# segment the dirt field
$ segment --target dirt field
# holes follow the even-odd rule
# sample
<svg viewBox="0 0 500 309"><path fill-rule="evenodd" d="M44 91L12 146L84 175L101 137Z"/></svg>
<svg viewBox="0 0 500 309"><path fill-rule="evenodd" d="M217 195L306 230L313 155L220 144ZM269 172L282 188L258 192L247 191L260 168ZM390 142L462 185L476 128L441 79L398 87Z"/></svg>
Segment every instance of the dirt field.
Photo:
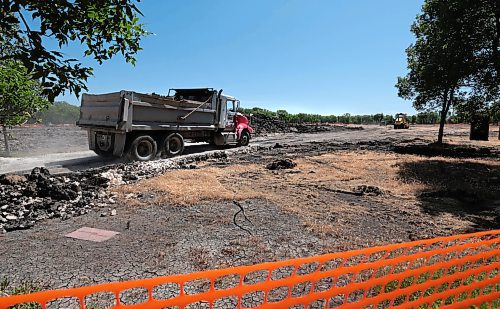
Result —
<svg viewBox="0 0 500 309"><path fill-rule="evenodd" d="M30 157L38 155L58 153L66 153L84 151L88 150L87 132L73 125L61 125L59 126L43 126L21 127L15 127L9 130L9 142L11 150L11 155L15 157ZM4 146L3 134L0 134L0 147L3 154Z"/></svg>
<svg viewBox="0 0 500 309"><path fill-rule="evenodd" d="M313 134L283 134L256 138L253 151L241 153L236 149L227 158L202 161L188 169L177 169L125 184L112 185L108 190L114 193L113 201L87 214L65 220L55 219L40 221L32 229L12 231L0 236L0 277L14 282L35 281L45 288L73 287L101 282L142 278L307 256L371 246L474 231L500 228L500 142L495 138L499 131L496 126L489 142L467 142L468 130L467 126L448 126L445 140L453 145L444 151L421 155L421 145L426 145L435 139L437 127L419 126L406 130L393 130L389 127L369 126L362 130L343 130ZM63 235L83 226L113 230L121 233L106 242L96 243L67 238ZM114 208L116 215L107 215Z"/></svg>

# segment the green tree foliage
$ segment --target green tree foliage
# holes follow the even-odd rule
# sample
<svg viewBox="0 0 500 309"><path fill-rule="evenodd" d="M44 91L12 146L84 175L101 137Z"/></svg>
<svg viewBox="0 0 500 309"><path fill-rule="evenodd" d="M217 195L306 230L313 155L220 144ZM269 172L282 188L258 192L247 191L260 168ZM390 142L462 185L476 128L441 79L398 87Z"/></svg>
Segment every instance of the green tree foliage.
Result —
<svg viewBox="0 0 500 309"><path fill-rule="evenodd" d="M75 124L79 117L80 111L78 106L72 105L68 103L63 101L56 102L47 109L40 111L35 114L33 121L39 122L45 124Z"/></svg>
<svg viewBox="0 0 500 309"><path fill-rule="evenodd" d="M62 48L72 42L80 44L85 48L84 55L93 57L99 64L117 54L121 54L127 62L135 64L135 55L140 49L140 39L147 33L137 17L142 14L137 8L134 0L65 0L51 1L29 0L1 0L0 14L0 61L9 60L19 61L26 67L28 72L33 79L40 80L44 95L52 102L56 96L67 90L78 95L82 89L86 89L86 81L92 73L92 68L83 66L78 59L67 59L61 51L49 50L46 45L49 40L54 41Z"/></svg>
<svg viewBox="0 0 500 309"><path fill-rule="evenodd" d="M248 115L252 114L253 115L260 117L269 118L278 118L278 117L277 113L274 112L269 110L257 107L254 107L250 109L242 108L240 108L240 111L245 114Z"/></svg>
<svg viewBox="0 0 500 309"><path fill-rule="evenodd" d="M285 121L289 121L290 119L290 114L285 110L277 110L276 113L277 116L280 120Z"/></svg>
<svg viewBox="0 0 500 309"><path fill-rule="evenodd" d="M373 119L375 122L379 122L383 121L384 117L384 114L383 113L379 113L374 115L373 114Z"/></svg>
<svg viewBox="0 0 500 309"><path fill-rule="evenodd" d="M253 115L257 117L280 120L289 123L335 123L358 124L379 124L383 122L390 124L395 120L393 115L385 115L381 113L370 115L352 115L348 113L341 115L323 115L302 113L296 114L292 114L285 110L277 110L276 112L257 107L252 108L240 108L240 112L246 115ZM431 110L420 112L415 115L409 115L408 118L412 124L438 124L440 121L440 113ZM452 112L448 112L446 119L446 123L470 123L470 116L459 108L455 108ZM500 118L500 101L491 106L491 122L494 123L498 122ZM76 108L72 104L70 108Z"/></svg>
<svg viewBox="0 0 500 309"><path fill-rule="evenodd" d="M11 126L21 124L31 117L40 110L47 107L49 103L42 95L42 89L39 83L31 78L22 64L14 61L5 61L0 63L0 125L4 126Z"/></svg>
<svg viewBox="0 0 500 309"><path fill-rule="evenodd" d="M498 125L500 122L500 101L496 102L492 107L491 111L492 117L492 121L497 123ZM499 133L499 138L500 136L500 131Z"/></svg>
<svg viewBox="0 0 500 309"><path fill-rule="evenodd" d="M409 73L404 77L398 77L397 86L400 97L412 100L414 107L418 110L440 110L440 127L438 137L438 143L442 143L445 122L449 111L452 106L460 104L474 105L474 109L485 108L499 99L499 83L498 34L497 30L498 18L498 1L492 0L426 0L422 8L422 12L412 26L411 30L416 37L416 42L406 49Z"/></svg>
<svg viewBox="0 0 500 309"><path fill-rule="evenodd" d="M430 111L426 111L428 112L421 112L416 115L416 123L419 124L435 124L439 122L440 118L439 119L439 114L436 112Z"/></svg>
<svg viewBox="0 0 500 309"><path fill-rule="evenodd" d="M278 110L275 112L265 109L257 107L252 108L241 108L239 111L247 115L251 114L258 117L265 118L276 119L290 123L324 123L369 124L378 124L382 121L393 122L395 118L391 115L384 115L381 113L373 115L352 115L348 113L341 115L330 115L310 114L304 113L292 114L285 110Z"/></svg>

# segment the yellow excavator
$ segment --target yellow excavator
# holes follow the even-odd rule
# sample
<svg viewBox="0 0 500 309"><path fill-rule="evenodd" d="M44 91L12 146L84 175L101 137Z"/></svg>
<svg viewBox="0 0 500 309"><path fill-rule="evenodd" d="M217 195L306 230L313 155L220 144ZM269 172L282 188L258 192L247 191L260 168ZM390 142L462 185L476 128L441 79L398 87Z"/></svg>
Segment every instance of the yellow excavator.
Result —
<svg viewBox="0 0 500 309"><path fill-rule="evenodd" d="M409 121L406 114L398 113L400 114L396 114L394 124L394 129L409 129Z"/></svg>

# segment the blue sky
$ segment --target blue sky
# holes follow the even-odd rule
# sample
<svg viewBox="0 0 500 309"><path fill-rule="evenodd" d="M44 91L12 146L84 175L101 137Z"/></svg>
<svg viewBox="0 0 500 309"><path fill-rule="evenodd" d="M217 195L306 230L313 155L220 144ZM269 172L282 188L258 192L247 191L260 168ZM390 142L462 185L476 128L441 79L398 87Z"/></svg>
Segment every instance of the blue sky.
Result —
<svg viewBox="0 0 500 309"><path fill-rule="evenodd" d="M398 98L395 86L397 76L406 74L406 57L404 51L414 41L410 27L424 0L254 0L250 1L212 0L175 0L163 1L143 0L139 5L144 15L142 21L153 34L142 41L143 50L137 56L137 66L127 64L120 55L100 66L85 58L84 63L95 66L94 76L88 80L89 93L105 93L123 89L144 92L166 93L169 88L208 87L223 88L225 92L240 98L243 107L259 106L273 110L284 109L294 113L300 112L326 114L370 114L380 112L391 114L398 112L414 113L411 103ZM83 49L79 47L70 47L69 54L82 58ZM68 94L59 98L78 105L78 97Z"/></svg>

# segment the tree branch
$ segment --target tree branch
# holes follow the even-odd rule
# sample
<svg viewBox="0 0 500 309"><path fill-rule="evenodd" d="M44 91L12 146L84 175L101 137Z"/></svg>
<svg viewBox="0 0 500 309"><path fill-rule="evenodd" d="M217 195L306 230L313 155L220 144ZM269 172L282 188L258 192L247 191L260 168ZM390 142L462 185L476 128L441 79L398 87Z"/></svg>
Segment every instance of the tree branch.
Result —
<svg viewBox="0 0 500 309"><path fill-rule="evenodd" d="M20 17L23 22L24 26L25 26L27 31L29 34L27 35L29 42L30 45L33 49L34 47L31 36L32 31L31 30L26 20L21 12L22 11L18 11L18 13Z"/></svg>

